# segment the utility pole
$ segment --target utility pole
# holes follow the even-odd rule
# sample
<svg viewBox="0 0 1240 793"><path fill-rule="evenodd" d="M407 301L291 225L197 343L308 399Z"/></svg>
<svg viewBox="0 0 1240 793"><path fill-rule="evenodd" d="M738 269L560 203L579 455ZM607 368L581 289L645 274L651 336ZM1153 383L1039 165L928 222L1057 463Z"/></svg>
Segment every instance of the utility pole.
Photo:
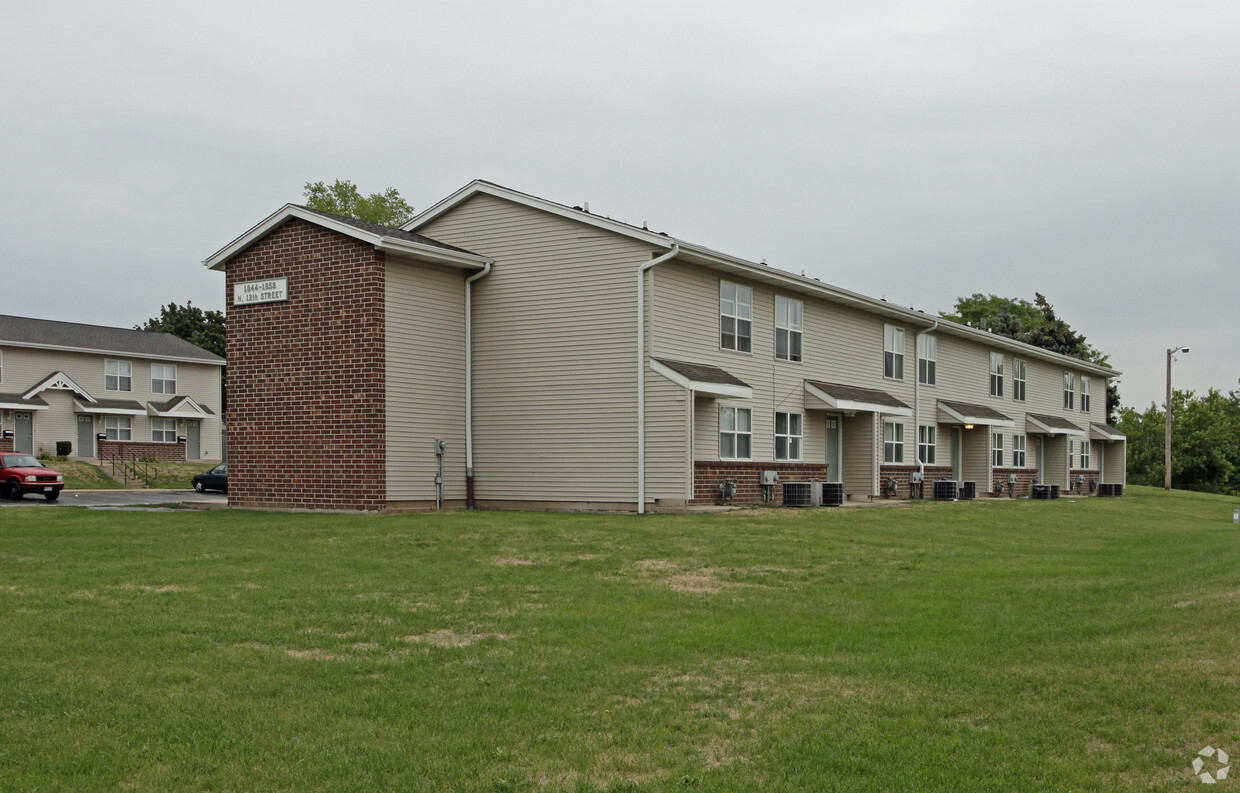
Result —
<svg viewBox="0 0 1240 793"><path fill-rule="evenodd" d="M1186 353L1190 352L1188 347L1167 348L1166 373L1165 431L1165 490L1171 490L1171 456L1172 434L1172 398L1171 365L1175 353L1180 352Z"/></svg>

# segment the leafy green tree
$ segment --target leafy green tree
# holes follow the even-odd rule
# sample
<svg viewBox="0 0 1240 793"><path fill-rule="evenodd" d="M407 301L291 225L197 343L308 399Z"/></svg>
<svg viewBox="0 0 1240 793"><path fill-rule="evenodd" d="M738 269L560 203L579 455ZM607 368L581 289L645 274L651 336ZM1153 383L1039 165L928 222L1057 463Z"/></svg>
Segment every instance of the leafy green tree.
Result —
<svg viewBox="0 0 1240 793"><path fill-rule="evenodd" d="M225 357L225 315L222 311L209 310L205 311L192 305L192 301L188 301L183 307L173 302L161 307L160 316L146 320L144 324L135 326L136 330L163 332L176 336L211 352L221 357Z"/></svg>
<svg viewBox="0 0 1240 793"><path fill-rule="evenodd" d="M955 313L940 312L940 316L948 320L977 327L984 325L994 333L1059 353L1109 368L1109 357L1087 343L1085 336L1073 330L1067 322L1058 317L1049 301L1040 293L1035 293L1034 303L1020 298L1005 298L991 294L975 293L971 296L956 298ZM1106 414L1108 423L1115 425L1120 404L1118 388L1113 380L1109 380L1106 389Z"/></svg>
<svg viewBox="0 0 1240 793"><path fill-rule="evenodd" d="M1203 397L1195 397L1192 391L1175 390L1172 397L1173 425L1171 483L1178 488L1228 493L1240 493L1240 394L1233 392L1226 396L1211 388ZM1121 409L1119 426L1128 436L1128 480L1135 484L1162 486L1165 480L1165 411L1152 403L1144 412L1138 412L1130 408Z"/></svg>
<svg viewBox="0 0 1240 793"><path fill-rule="evenodd" d="M349 181L336 180L331 186L322 181L311 183L307 182L304 186L305 205L311 209L354 218L368 222L391 227L399 227L413 216L413 210L394 188L389 187L382 193L373 193L367 196L362 196L356 185Z"/></svg>

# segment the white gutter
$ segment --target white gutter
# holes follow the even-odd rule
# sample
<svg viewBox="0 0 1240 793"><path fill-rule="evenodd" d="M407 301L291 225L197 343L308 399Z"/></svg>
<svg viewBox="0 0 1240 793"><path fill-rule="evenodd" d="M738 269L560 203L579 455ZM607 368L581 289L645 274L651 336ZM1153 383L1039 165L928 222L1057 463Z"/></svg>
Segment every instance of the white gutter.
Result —
<svg viewBox="0 0 1240 793"><path fill-rule="evenodd" d="M924 463L919 455L920 421L920 369L919 346L918 342L921 336L932 332L938 328L940 322L936 319L933 325L924 331L915 334L915 388L914 411L915 424L914 435L915 447L918 451L916 455L919 472L922 476L924 489ZM936 432L936 445L937 443L937 430ZM961 443L963 444L963 437Z"/></svg>
<svg viewBox="0 0 1240 793"><path fill-rule="evenodd" d="M669 252L642 265L637 274L637 363L638 367L637 396L637 439L638 453L637 476L637 514L645 514L645 473L646 467L645 444L645 316L644 308L645 296L645 275L650 269L677 256L681 250L678 244L673 244Z"/></svg>
<svg viewBox="0 0 1240 793"><path fill-rule="evenodd" d="M492 268L493 260L487 259L481 271L470 276L465 280L464 311L465 337L465 418L466 470L467 488L472 498L473 468L472 383L472 286L474 282L488 275Z"/></svg>

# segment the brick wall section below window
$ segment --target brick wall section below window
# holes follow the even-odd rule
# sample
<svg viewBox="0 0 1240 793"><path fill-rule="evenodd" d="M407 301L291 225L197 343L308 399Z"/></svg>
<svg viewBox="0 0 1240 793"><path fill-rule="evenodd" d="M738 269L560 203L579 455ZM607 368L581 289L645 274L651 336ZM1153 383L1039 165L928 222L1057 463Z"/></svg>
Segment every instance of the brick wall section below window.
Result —
<svg viewBox="0 0 1240 793"><path fill-rule="evenodd" d="M8 439L0 438L0 452L10 452L14 451L14 440L10 438Z"/></svg>
<svg viewBox="0 0 1240 793"><path fill-rule="evenodd" d="M155 459L162 462L186 462L186 452L185 445L180 443L160 443L154 442L97 440L97 454L100 460L108 459L116 452L123 454L126 458L147 459Z"/></svg>
<svg viewBox="0 0 1240 793"><path fill-rule="evenodd" d="M782 505L782 483L813 480L827 481L828 466L823 464L783 462L709 461L694 461L694 491L691 505L704 505L720 503L719 486L724 479L735 479L737 483L737 496L726 503L735 504L762 504L761 471L773 470L779 473L780 483L773 487L773 500L769 503L774 506Z"/></svg>
<svg viewBox="0 0 1240 793"><path fill-rule="evenodd" d="M229 501L231 506L376 511L385 506L385 262L383 253L355 239L293 217L232 260L226 267L228 391ZM285 302L231 306L234 283L288 277L289 299Z"/></svg>
<svg viewBox="0 0 1240 793"><path fill-rule="evenodd" d="M883 465L880 468L879 485L879 493L883 498L910 499L910 475L920 469L915 465L911 466ZM924 484L922 490L922 497L929 499L933 497L933 481L946 477L951 478L953 469L949 466L936 466L926 465L924 469ZM897 482L897 491L894 497L888 495L887 484L889 478L894 478ZM979 489L985 489L985 483L979 483Z"/></svg>
<svg viewBox="0 0 1240 793"><path fill-rule="evenodd" d="M1070 474L1070 489L1073 494L1077 494L1077 475L1084 475L1084 483L1080 492L1083 495L1089 495L1096 494L1096 488L1091 492L1090 485L1092 479L1101 482L1101 476L1099 470L1091 468L1092 469L1071 469Z"/></svg>
<svg viewBox="0 0 1240 793"><path fill-rule="evenodd" d="M997 483L1002 482L1003 488L1003 496L1008 498L1009 494L1007 479L1009 474L1015 474L1016 478L1014 497L1023 498L1029 497L1033 481L1037 476L1036 470L1027 468L997 468L993 469L992 482L990 486L992 494Z"/></svg>

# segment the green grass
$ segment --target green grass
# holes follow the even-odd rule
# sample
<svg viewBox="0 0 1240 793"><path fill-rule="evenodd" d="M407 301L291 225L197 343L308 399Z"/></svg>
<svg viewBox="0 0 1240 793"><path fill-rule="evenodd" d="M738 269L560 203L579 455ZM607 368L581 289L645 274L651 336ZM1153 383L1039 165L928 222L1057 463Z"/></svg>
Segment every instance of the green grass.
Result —
<svg viewBox="0 0 1240 793"><path fill-rule="evenodd" d="M125 485L108 476L104 469L111 471L111 465L106 463L103 467L90 463L78 461L46 461L45 466L64 474L67 491L109 489L123 489ZM149 487L163 489L192 489L191 479L194 475L209 470L211 463L169 463L160 462L149 464L154 474ZM138 482L130 487L140 487L142 482Z"/></svg>
<svg viewBox="0 0 1240 793"><path fill-rule="evenodd" d="M1135 488L1123 499L959 503L852 509L639 517L520 513L467 513L383 517L229 512L115 513L73 508L0 510L0 790L268 791L768 791L1074 791L1186 789L1193 754L1208 743L1240 754L1240 567L1240 531L1230 520L1236 499Z"/></svg>

